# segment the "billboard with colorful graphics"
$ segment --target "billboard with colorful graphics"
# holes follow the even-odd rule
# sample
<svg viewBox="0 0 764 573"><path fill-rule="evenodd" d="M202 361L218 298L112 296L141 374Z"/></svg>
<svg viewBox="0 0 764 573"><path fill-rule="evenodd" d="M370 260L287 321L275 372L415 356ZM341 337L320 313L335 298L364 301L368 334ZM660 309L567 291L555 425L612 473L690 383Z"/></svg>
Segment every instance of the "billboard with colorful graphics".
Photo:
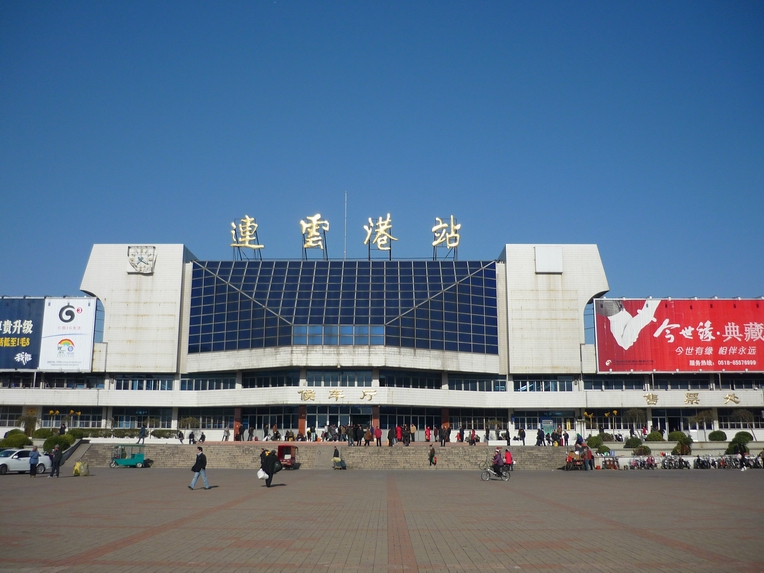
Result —
<svg viewBox="0 0 764 573"><path fill-rule="evenodd" d="M45 371L57 371L90 372L92 368L92 358L96 311L96 298L46 298L41 340L39 369Z"/></svg>
<svg viewBox="0 0 764 573"><path fill-rule="evenodd" d="M705 299L701 300L643 299L595 299L595 325L598 371L602 373L615 372L681 372L764 371L764 299L734 300Z"/></svg>
<svg viewBox="0 0 764 573"><path fill-rule="evenodd" d="M44 309L44 298L8 298L2 297L0 301L0 370L33 370L38 368Z"/></svg>

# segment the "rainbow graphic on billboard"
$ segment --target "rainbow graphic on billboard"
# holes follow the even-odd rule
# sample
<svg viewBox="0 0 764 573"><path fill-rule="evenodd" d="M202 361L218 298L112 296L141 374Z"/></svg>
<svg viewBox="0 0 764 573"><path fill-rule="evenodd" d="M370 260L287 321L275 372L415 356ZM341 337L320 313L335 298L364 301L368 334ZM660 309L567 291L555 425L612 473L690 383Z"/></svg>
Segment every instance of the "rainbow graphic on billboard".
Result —
<svg viewBox="0 0 764 573"><path fill-rule="evenodd" d="M66 338L59 341L57 347L59 354L70 354L74 353L75 349L74 342L70 339Z"/></svg>

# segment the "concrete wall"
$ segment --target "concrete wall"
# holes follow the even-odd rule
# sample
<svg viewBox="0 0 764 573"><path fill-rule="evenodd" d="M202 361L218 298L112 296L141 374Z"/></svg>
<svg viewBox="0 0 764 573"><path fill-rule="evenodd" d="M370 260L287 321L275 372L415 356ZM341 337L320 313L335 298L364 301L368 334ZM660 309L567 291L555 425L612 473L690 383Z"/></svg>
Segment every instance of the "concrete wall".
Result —
<svg viewBox="0 0 764 573"><path fill-rule="evenodd" d="M153 272L149 274L131 272L127 256L129 245L109 245L97 244L93 246L80 289L100 299L104 308L104 322L103 345L98 346L94 362L94 368L109 372L152 373L175 373L178 368L178 344L181 316L183 264L194 257L183 245L156 245L156 260Z"/></svg>
<svg viewBox="0 0 764 573"><path fill-rule="evenodd" d="M609 288L597 245L507 245L499 258L505 262L509 359L509 371L513 374L576 374L582 371L582 347L585 343L583 310L591 299L607 292ZM592 353L586 352L587 367L591 366Z"/></svg>

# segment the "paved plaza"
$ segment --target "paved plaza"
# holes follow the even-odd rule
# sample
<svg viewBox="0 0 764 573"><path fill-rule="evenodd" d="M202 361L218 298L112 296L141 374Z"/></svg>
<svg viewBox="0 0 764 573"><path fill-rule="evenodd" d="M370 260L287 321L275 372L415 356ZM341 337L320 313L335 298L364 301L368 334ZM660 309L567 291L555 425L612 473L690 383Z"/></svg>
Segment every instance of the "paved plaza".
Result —
<svg viewBox="0 0 764 573"><path fill-rule="evenodd" d="M0 571L91 572L333 572L642 571L764 571L764 471L598 471L594 472L516 471L509 482L480 482L479 471L281 471L267 490L252 470L208 470L212 490L188 490L192 472L178 469L93 469L91 477L72 477L68 463L60 479L19 475L0 476L3 517L0 527Z"/></svg>

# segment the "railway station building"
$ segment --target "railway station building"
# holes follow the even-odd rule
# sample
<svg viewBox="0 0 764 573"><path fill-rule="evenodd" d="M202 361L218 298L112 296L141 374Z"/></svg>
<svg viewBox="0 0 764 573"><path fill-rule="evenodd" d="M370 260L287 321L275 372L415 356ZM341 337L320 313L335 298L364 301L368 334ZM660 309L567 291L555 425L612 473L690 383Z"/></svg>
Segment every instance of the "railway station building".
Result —
<svg viewBox="0 0 764 573"><path fill-rule="evenodd" d="M58 427L64 417L72 428L134 428L145 422L160 428L178 428L183 420L194 419L210 440L220 439L225 428L254 428L257 436L272 425L304 435L308 428L353 423L387 427L413 423L421 441L425 428L444 425L491 432L491 440L507 430L513 438L521 427L530 434L560 426L573 434L602 430L627 434L635 425L687 432L700 441L711 429L736 430L743 427L739 410L746 410L753 430L764 427L764 299L609 299L609 284L596 244L507 244L496 257L483 260L199 260L182 244L95 244L80 286L85 296L64 298L0 297L0 431L8 431L22 415L37 415L39 427Z"/></svg>

